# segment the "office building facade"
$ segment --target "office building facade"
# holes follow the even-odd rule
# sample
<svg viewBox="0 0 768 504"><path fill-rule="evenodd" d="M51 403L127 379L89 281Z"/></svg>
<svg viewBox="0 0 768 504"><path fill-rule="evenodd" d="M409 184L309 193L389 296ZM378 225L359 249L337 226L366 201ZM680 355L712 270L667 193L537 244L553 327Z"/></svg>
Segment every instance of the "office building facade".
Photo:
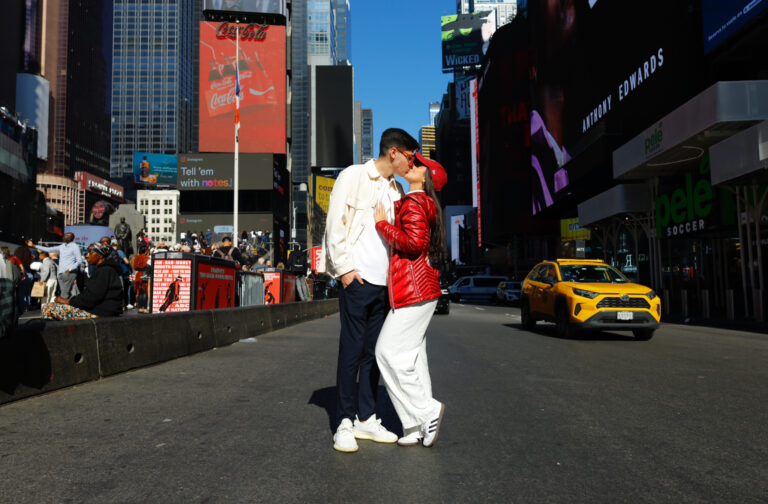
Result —
<svg viewBox="0 0 768 504"><path fill-rule="evenodd" d="M162 240L168 245L175 244L177 235L177 218L179 211L180 192L176 190L137 190L136 208L145 218L147 228L146 232L151 242L158 243Z"/></svg>

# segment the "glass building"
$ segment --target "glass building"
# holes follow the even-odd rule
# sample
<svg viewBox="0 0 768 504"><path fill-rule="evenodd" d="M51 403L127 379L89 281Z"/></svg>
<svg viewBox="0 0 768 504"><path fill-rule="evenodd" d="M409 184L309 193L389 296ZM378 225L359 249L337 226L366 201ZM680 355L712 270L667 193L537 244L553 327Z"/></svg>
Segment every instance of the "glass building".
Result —
<svg viewBox="0 0 768 504"><path fill-rule="evenodd" d="M194 86L193 49L194 23L193 0L115 0L114 9L112 96L111 168L110 173L113 178L132 175L133 151L173 154L193 151Z"/></svg>
<svg viewBox="0 0 768 504"><path fill-rule="evenodd" d="M338 64L351 64L351 13L349 0L332 0L334 9L335 19L334 25L335 29L335 59Z"/></svg>
<svg viewBox="0 0 768 504"><path fill-rule="evenodd" d="M307 13L308 65L333 65L336 61L336 49L337 45L335 40L337 31L336 20L336 0L308 0Z"/></svg>

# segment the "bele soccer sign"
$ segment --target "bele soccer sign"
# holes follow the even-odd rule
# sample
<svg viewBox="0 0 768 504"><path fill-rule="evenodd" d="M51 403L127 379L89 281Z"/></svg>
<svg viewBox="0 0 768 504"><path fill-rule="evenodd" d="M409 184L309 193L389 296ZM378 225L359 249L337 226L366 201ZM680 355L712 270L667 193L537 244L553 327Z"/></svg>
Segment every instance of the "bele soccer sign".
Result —
<svg viewBox="0 0 768 504"><path fill-rule="evenodd" d="M199 152L233 152L235 140L235 114L236 70L239 66L240 96L240 116L239 151L245 153L286 153L286 116L285 61L286 41L285 26L220 22L200 22L200 67ZM239 36L239 52L236 43Z"/></svg>

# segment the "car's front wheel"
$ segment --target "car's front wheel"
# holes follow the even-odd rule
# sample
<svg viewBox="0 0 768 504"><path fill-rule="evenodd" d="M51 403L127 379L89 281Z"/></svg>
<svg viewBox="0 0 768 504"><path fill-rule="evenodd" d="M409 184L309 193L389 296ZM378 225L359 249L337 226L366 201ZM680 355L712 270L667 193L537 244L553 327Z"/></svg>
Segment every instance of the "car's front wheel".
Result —
<svg viewBox="0 0 768 504"><path fill-rule="evenodd" d="M527 299L524 299L521 304L521 324L524 330L533 330L537 322L531 317L530 311L530 307Z"/></svg>
<svg viewBox="0 0 768 504"><path fill-rule="evenodd" d="M556 316L556 327L558 336L562 338L573 338L575 330L571 323L570 323L568 310L565 302L558 305Z"/></svg>
<svg viewBox="0 0 768 504"><path fill-rule="evenodd" d="M634 336L637 340L645 341L649 340L653 337L655 330L653 329L635 329L632 331Z"/></svg>

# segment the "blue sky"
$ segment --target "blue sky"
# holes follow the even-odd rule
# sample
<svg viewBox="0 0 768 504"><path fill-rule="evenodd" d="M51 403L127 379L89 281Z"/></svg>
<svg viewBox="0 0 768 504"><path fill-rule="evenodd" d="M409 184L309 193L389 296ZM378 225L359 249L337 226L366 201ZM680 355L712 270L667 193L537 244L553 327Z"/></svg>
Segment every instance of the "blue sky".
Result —
<svg viewBox="0 0 768 504"><path fill-rule="evenodd" d="M360 101L363 108L371 108L373 112L374 134L374 156L378 156L378 143L382 132L389 127L401 127L418 140L421 126L429 123L429 102L440 102L448 84L452 79L452 74L443 74L441 70L441 15L456 14L456 0L389 0L385 1L369 0L350 0L352 43L352 63L354 67L355 100Z"/></svg>

